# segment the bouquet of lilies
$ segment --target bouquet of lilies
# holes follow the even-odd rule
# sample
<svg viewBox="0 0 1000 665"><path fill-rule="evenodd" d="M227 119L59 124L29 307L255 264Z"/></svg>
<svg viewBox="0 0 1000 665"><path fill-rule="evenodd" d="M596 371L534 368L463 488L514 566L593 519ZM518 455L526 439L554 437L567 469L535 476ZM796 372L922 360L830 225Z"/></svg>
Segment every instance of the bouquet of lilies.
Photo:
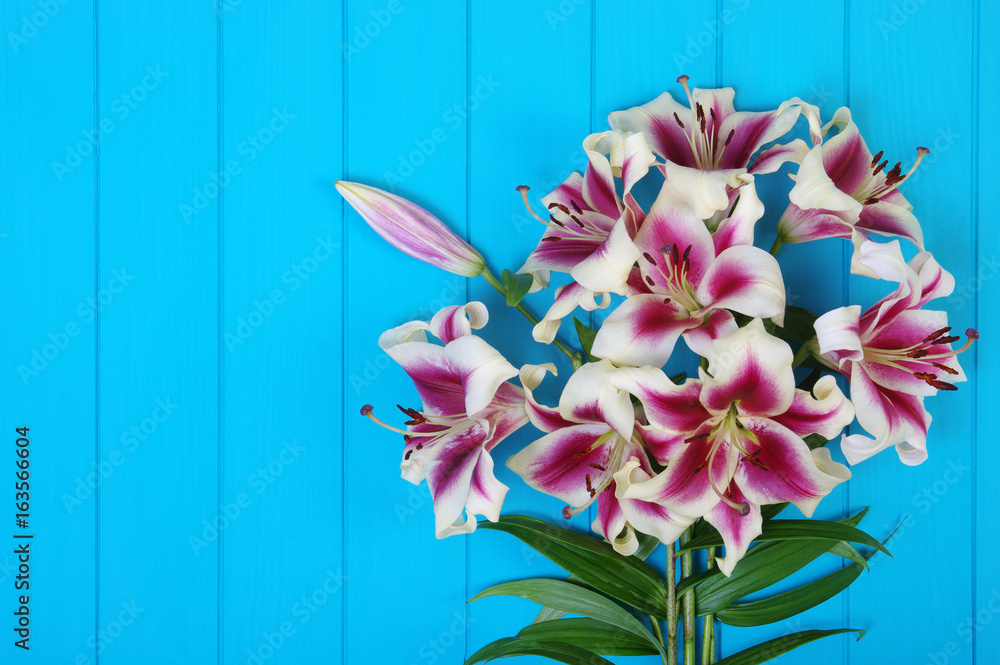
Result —
<svg viewBox="0 0 1000 665"><path fill-rule="evenodd" d="M520 269L493 276L483 256L433 215L399 196L358 183L338 182L338 190L373 229L401 251L460 276L482 276L533 324L533 338L569 356L573 369L554 407L534 395L554 363L516 367L475 333L489 321L481 302L443 308L429 321L410 321L383 333L378 344L412 378L423 407L403 408L405 429L383 423L366 404L360 412L403 438L402 478L429 484L438 539L485 528L505 530L570 572L569 580L535 579L500 584L478 594L522 596L544 606L537 619L517 635L483 647L468 663L528 653L567 663L606 663L605 655L659 655L665 664L715 663L715 622L748 627L784 620L835 595L856 579L883 544L857 527L865 512L837 521L775 518L790 502L810 519L820 500L852 474L825 445L838 438L845 462L853 466L892 446L907 466L927 460L928 415L923 399L966 379L956 356L979 336L970 328L966 345L956 350L945 312L925 307L953 290L954 280L924 248L921 228L900 188L928 151L921 147L909 172L870 152L846 107L823 125L818 108L795 97L768 112L736 112L733 89L691 89L681 76L685 102L665 93L647 104L609 115L610 128L583 141L589 164L540 200L542 238ZM818 315L789 304L777 256L782 245L839 237L852 243L851 273L886 281L885 296L866 310L853 304ZM500 514L507 487L495 478L493 450L522 426L538 429L535 440L506 461L531 487L566 502L565 519L596 505L593 536L529 517ZM765 213L755 182L791 162L793 183L770 253L754 245L755 226ZM829 575L764 599L746 600L828 552L852 562ZM851 629L797 632L726 658L721 663L761 663L809 641ZM680 341L700 358L696 378L670 377L662 370ZM549 286L551 271L569 274L540 320L526 309L521 299ZM575 318L575 343L557 339L562 320L575 312L613 308L596 331ZM665 579L644 561L660 542L666 546ZM810 138L780 143L802 116ZM917 248L906 261L898 236ZM535 208L524 185L517 188L530 212ZM863 433L841 434L856 420Z"/></svg>

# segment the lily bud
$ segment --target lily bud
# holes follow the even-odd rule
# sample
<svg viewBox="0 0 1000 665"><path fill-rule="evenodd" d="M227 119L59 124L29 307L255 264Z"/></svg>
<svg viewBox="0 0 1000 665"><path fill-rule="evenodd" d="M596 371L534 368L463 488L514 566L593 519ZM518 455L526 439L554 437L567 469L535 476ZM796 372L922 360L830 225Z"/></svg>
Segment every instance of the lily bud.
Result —
<svg viewBox="0 0 1000 665"><path fill-rule="evenodd" d="M463 276L472 277L480 275L485 268L485 261L481 254L429 212L409 201L393 194L359 183L337 181L336 186L337 190L375 231L396 248L413 257L450 272Z"/></svg>

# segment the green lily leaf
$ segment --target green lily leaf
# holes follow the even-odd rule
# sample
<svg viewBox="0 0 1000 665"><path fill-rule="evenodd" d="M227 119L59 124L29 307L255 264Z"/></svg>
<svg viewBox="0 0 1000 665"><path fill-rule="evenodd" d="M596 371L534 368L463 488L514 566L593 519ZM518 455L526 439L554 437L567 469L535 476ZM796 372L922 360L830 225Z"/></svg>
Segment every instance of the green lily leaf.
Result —
<svg viewBox="0 0 1000 665"><path fill-rule="evenodd" d="M792 306L787 306L785 312L783 327L776 327L774 335L783 340L789 342L802 344L817 336L813 326L818 316L812 312L803 308Z"/></svg>
<svg viewBox="0 0 1000 665"><path fill-rule="evenodd" d="M630 656L658 654L657 644L614 625L588 618L568 618L554 621L548 621L527 626L518 633L518 637L539 641L558 642L574 645L595 654L605 655Z"/></svg>
<svg viewBox="0 0 1000 665"><path fill-rule="evenodd" d="M508 306L516 307L530 290L533 282L531 275L520 275L513 272L508 269L504 269L502 273L502 281L506 289L506 302Z"/></svg>
<svg viewBox="0 0 1000 665"><path fill-rule="evenodd" d="M811 642L826 637L851 632L857 633L859 641L864 635L864 631L857 629L837 629L833 630L811 630L795 633L768 641L742 651L717 662L716 665L758 665L769 661L787 652Z"/></svg>
<svg viewBox="0 0 1000 665"><path fill-rule="evenodd" d="M652 536L646 534L636 533L639 543L639 547L634 556L644 561L660 544L659 540ZM567 613L544 606L532 623L537 624L562 618ZM575 575L570 575L568 579L569 582L585 586L581 579Z"/></svg>
<svg viewBox="0 0 1000 665"><path fill-rule="evenodd" d="M476 663L486 662L499 658L526 655L541 656L557 662L566 663L570 665L613 665L610 661L582 648L568 644L553 642L537 641L516 637L498 640L482 648L466 661L465 665L472 665Z"/></svg>
<svg viewBox="0 0 1000 665"><path fill-rule="evenodd" d="M591 352L594 340L597 333L574 316L573 318L577 334L585 354L589 361L594 362L598 360Z"/></svg>
<svg viewBox="0 0 1000 665"><path fill-rule="evenodd" d="M859 543L877 549L890 556L889 551L877 540L868 534L852 526L835 522L828 522L820 520L772 520L764 523L761 534L753 542L781 541L811 539L809 540L829 540ZM722 537L717 533L708 534L686 544L678 549L678 553L698 549L723 545Z"/></svg>
<svg viewBox="0 0 1000 665"><path fill-rule="evenodd" d="M735 568L731 576L727 578L718 570L707 571L684 580L677 587L678 596L692 586L697 586L697 612L699 616L716 613L728 607L737 600L768 587L792 574L831 549L835 545L826 539L797 539L765 542L751 548ZM859 523L867 509L854 516L838 523L822 523L852 527Z"/></svg>
<svg viewBox="0 0 1000 665"><path fill-rule="evenodd" d="M480 523L480 528L503 531L515 536L535 549L544 556L578 578L582 583L649 614L662 618L666 618L666 605L662 583L654 569L637 557L623 557L601 539L553 525L547 522L528 517L507 515L495 523L486 521Z"/></svg>
<svg viewBox="0 0 1000 665"><path fill-rule="evenodd" d="M770 597L748 602L734 604L716 614L716 618L729 625L745 627L764 625L787 619L811 608L837 595L855 581L867 566L867 560L874 554L874 550L859 562L843 567L819 579L794 589Z"/></svg>
<svg viewBox="0 0 1000 665"><path fill-rule="evenodd" d="M490 587L473 597L470 602L491 596L508 596L521 597L539 604L607 623L634 634L655 644L655 639L640 621L612 600L596 592L565 581L541 578L529 579L504 583Z"/></svg>

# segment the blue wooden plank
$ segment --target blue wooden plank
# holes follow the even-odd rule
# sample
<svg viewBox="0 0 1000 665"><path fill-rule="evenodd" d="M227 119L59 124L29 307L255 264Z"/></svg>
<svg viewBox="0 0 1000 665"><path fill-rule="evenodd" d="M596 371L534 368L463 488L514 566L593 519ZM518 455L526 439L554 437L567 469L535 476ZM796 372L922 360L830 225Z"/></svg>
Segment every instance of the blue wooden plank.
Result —
<svg viewBox="0 0 1000 665"><path fill-rule="evenodd" d="M99 508L99 624L115 639L100 659L104 664L146 662L214 663L217 659L217 522L225 524L225 511L217 499L218 461L218 262L216 201L205 189L217 168L217 14L211 3L181 2L160 5L109 2L99 4L99 115L115 119L117 129L102 145L99 176L100 226L98 284L121 290L101 314L99 358L99 457L120 453L127 459L101 489ZM186 216L187 205L198 209L198 215ZM199 193L211 200L202 207Z"/></svg>
<svg viewBox="0 0 1000 665"><path fill-rule="evenodd" d="M996 278L1000 271L1000 235L992 228L991 211L996 207L987 168L1000 149L1000 133L994 120L995 110L1000 104L1000 60L996 56L1000 47L1000 4L982 1L978 3L978 81L978 103L973 121L978 142L973 171L978 197L974 200L978 247L975 274L960 282L949 302L953 311L964 318L972 305L976 305L976 326L982 335L983 343L976 346L977 372L983 379L976 378L975 413L976 450L972 465L975 470L974 576L973 603L955 641L965 649L974 648L977 663L988 663L1000 653L1000 573L995 564L1000 536L995 526L1000 518L1000 507L995 496L995 470L1000 464L1000 450L991 443L995 425L992 419L1000 396L994 377L1000 364L1000 347L994 341L1000 338L1000 320L997 305L1000 300L1000 284Z"/></svg>
<svg viewBox="0 0 1000 665"><path fill-rule="evenodd" d="M220 537L223 555L221 663L266 663L340 662L343 588L341 490L342 315L341 202L332 184L342 170L341 10L337 3L289 5L246 3L222 11L222 169L230 175L222 194L223 238L223 500L240 511Z"/></svg>
<svg viewBox="0 0 1000 665"><path fill-rule="evenodd" d="M819 107L825 121L847 100L844 85L844 3L806 4L791 1L765 4L736 0L722 2L721 63L722 85L735 87L737 110L761 110L777 108L782 101L796 96ZM820 314L844 304L844 275L847 270L843 239L830 239L811 243L784 246L778 256L785 283L788 304L807 308ZM831 628L845 625L844 598L838 598L802 615L777 624L754 629L722 627L723 656L773 638L811 628ZM775 173L758 177L755 184L767 211L757 227L756 245L768 250L774 240L776 223L788 204L788 194L793 184L786 175L797 167L787 165ZM773 662L843 661L844 643L826 639L803 647ZM842 484L823 500L815 516L830 519L844 516L848 488ZM772 40L761 37L765 34L794 34L797 41L810 44L807 58L792 50L775 55ZM775 589L789 588L808 582L833 569L838 561L826 559L791 578ZM783 143L798 137L809 141L804 117ZM834 454L842 461L837 445Z"/></svg>
<svg viewBox="0 0 1000 665"><path fill-rule="evenodd" d="M352 211L345 216L347 258L345 288L346 353L345 362L345 485L346 589L344 662L458 662L465 645L466 539L456 537L435 541L431 503L425 483L416 488L397 477L403 448L400 436L381 430L356 414L364 402L375 404L375 413L400 425L394 405L420 406L410 380L376 345L382 331L415 318L425 319L442 306L466 301L466 279L429 267L390 248ZM453 2L412 4L372 0L347 5L344 53L347 60L347 85L345 178L396 191L435 213L463 235L466 210L466 136L462 115L469 113L466 86L466 3ZM400 617L391 639L385 639L385 617Z"/></svg>
<svg viewBox="0 0 1000 665"><path fill-rule="evenodd" d="M873 505L869 521L885 534L906 515L910 515L890 546L896 561L879 560L850 594L850 623L871 629L862 642L850 646L851 663L902 662L972 663L973 655L970 645L954 644L961 622L968 617L972 601L971 538L972 385L961 383L959 392L942 394L926 401L934 420L928 442L929 459L917 468L905 468L890 450L855 468L849 496L853 507ZM926 246L961 285L975 273L970 172L973 142L969 124L973 111L972 52L974 19L971 1L945 5L885 2L850 3L849 101L862 134L874 149L884 149L890 160L911 163L919 144L933 150L915 179L902 187L924 229ZM849 286L850 300L868 305L892 286L853 277ZM950 309L949 322L961 331L973 323L973 308L956 309L948 301L933 303L929 307ZM947 81L946 95L933 94L942 80ZM964 356L963 365L971 372L973 356Z"/></svg>
<svg viewBox="0 0 1000 665"><path fill-rule="evenodd" d="M546 230L528 214L515 187L526 184L537 214L543 214L539 199L557 187L573 171L582 171L587 162L581 143L590 132L592 20L590 3L549 1L544 3L518 2L502 13L474 3L471 7L469 97L478 100L476 111L469 114L469 220L471 241L484 253L494 274L505 268L518 270ZM547 378L538 395L553 405L572 369L567 357L554 347L534 343L530 324L481 279L470 283L470 299L486 302L492 318L481 334L514 364L555 362L560 376ZM502 581L532 577L561 577L566 574L515 538L483 530L469 536L469 590L471 594ZM535 515L561 524L563 503L530 488L504 464L509 457L542 435L529 424L492 451L497 479L509 487L502 513ZM492 640L513 635L534 619L539 607L519 599L488 599L469 606L470 654ZM568 281L554 274L550 288L526 298L524 304L540 316L551 306L555 286ZM586 532L593 519L586 511L572 520L575 527ZM563 325L561 339L576 341L571 318Z"/></svg>
<svg viewBox="0 0 1000 665"><path fill-rule="evenodd" d="M0 162L0 206L4 212L0 228L0 280L2 284L0 345L4 349L0 375L0 429L4 523L0 573L6 627L0 658L5 663L52 662L95 663L97 639L95 599L95 492L115 466L95 456L95 300L100 284L95 281L95 152L97 123L93 104L95 61L93 2L67 4L23 1L2 3L0 17L4 38L0 51L0 121L6 129ZM30 516L26 530L17 528L14 517L17 427L28 427ZM30 571L20 571L13 534L29 535ZM28 598L28 635L14 634L22 594ZM26 636L25 651L14 644Z"/></svg>

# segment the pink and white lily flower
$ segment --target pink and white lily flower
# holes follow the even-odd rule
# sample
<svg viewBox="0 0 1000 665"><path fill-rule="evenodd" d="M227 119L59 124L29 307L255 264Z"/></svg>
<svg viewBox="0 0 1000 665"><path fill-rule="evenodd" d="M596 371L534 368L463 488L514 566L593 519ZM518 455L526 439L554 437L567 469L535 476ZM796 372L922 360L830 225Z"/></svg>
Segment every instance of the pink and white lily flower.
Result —
<svg viewBox="0 0 1000 665"><path fill-rule="evenodd" d="M872 155L851 117L850 111L845 107L840 109L813 139L817 144L806 153L795 177L796 183L789 196L791 202L778 224L778 238L785 243L800 243L819 239L837 237L850 239L855 231L867 234L905 237L923 250L922 231L909 203L897 189L911 175L928 152L927 148L918 148L918 157L908 172L902 175L900 162L887 171L888 160L882 160L883 152ZM840 131L829 140L822 140L834 126Z"/></svg>
<svg viewBox="0 0 1000 665"><path fill-rule="evenodd" d="M665 542L674 542L694 520L679 519L660 505L622 497L620 484L646 481L653 473L641 441L634 432L635 416L628 392L613 387L612 377L617 370L607 361L585 364L569 378L556 409L536 403L530 389L525 391L528 415L534 425L546 434L509 459L507 465L535 489L559 498L568 504L563 513L566 518L583 511L596 501L598 506L598 515L593 524L594 530L602 534L623 555L635 553L637 545L634 528L654 536ZM524 366L521 373L522 384L537 385L547 368Z"/></svg>
<svg viewBox="0 0 1000 665"><path fill-rule="evenodd" d="M620 369L616 384L636 396L643 405L649 425L639 429L666 470L648 481L630 484L623 497L660 504L679 520L705 517L723 536L727 555L717 563L724 574L729 575L754 538L762 532L761 505L790 501L808 517L831 489L851 476L847 468L833 461L827 449L810 450L802 437L815 433L832 439L854 418L854 409L838 388L832 375L818 380L811 395L795 388L791 350L786 343L766 333L760 318L715 343L714 359L708 373L700 372L701 378L676 386L660 370L648 367Z"/></svg>
<svg viewBox="0 0 1000 665"><path fill-rule="evenodd" d="M518 188L530 213L549 228L518 273L533 275L536 288L548 285L550 270L569 273L576 282L593 292L624 293L629 271L639 254L631 240L636 225L642 222L643 213L631 193L632 186L648 173L653 157L642 135L622 136L610 132L590 137L583 143L590 161L584 175L574 172L554 191L541 200L549 212L549 219L545 221L532 211L527 199L528 188L524 186ZM624 201L616 193L615 170L621 175L624 185Z"/></svg>
<svg viewBox="0 0 1000 665"><path fill-rule="evenodd" d="M665 183L636 236L635 243L642 253L639 268L642 281L632 280L634 292L608 317L597 334L592 351L595 356L607 359L620 366L661 366L666 363L678 338L683 335L689 347L701 356L711 357L713 340L735 331L737 327L730 309L753 317L771 317L780 323L785 310L785 291L778 262L769 253L751 245L754 225L764 210L755 192L752 176L741 176L747 180L733 215L722 223L714 236L699 217L669 183Z"/></svg>
<svg viewBox="0 0 1000 665"><path fill-rule="evenodd" d="M967 380L957 358L978 336L974 329L968 329L969 343L956 351L950 346L961 338L951 335L946 312L921 309L930 300L951 294L955 279L927 252L918 253L908 264L903 258L897 241L883 244L867 241L861 245L859 262L880 278L900 283L896 291L878 302L862 314L860 306L843 307L824 314L815 323L820 358L850 379L852 400L856 407L859 424L876 438L858 434L843 437L842 448L849 463L856 464L893 445L904 465L918 465L927 458L926 437L932 418L923 406L923 398L943 390L956 390L954 383Z"/></svg>
<svg viewBox="0 0 1000 665"><path fill-rule="evenodd" d="M471 277L480 275L485 268L485 261L481 254L425 209L397 195L359 183L337 181L335 186L342 196L381 237L398 249L415 258L455 274Z"/></svg>
<svg viewBox="0 0 1000 665"><path fill-rule="evenodd" d="M408 417L406 431L390 426L375 418L369 404L361 412L387 429L403 434L406 442L401 466L403 478L414 484L427 480L433 500L437 538L475 531L477 514L496 522L508 488L495 478L490 451L502 440L528 422L523 390L506 381L518 374L518 370L482 339L471 334L472 328L481 328L489 317L483 303L473 302L466 305L447 307L438 312L430 322L414 321L385 332L378 343L410 376L423 403L421 409L398 407ZM444 347L427 341L427 330L445 343Z"/></svg>
<svg viewBox="0 0 1000 665"><path fill-rule="evenodd" d="M746 173L759 174L773 172L795 153L784 146L778 146L762 153L751 166L750 159L766 143L779 139L790 131L801 112L796 105L769 112L736 112L733 105L734 93L732 88L689 90L686 75L678 78L687 96L688 107L678 103L666 92L647 104L609 114L609 123L613 129L628 132L644 133L653 151L666 161L660 167L668 181L683 195L699 218L709 220L717 211L728 209L735 195L734 190L741 185L739 176Z"/></svg>

